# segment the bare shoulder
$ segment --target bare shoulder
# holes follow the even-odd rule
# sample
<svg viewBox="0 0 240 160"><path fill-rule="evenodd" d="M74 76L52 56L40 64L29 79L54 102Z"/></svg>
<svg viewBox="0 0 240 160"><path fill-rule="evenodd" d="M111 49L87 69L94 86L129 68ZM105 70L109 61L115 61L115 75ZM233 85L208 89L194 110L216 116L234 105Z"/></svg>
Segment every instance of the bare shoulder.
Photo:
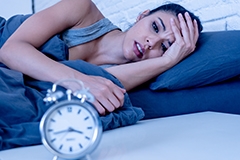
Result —
<svg viewBox="0 0 240 160"><path fill-rule="evenodd" d="M103 15L102 14L91 0L61 0L60 2L51 8L48 9L53 11L51 12L57 13L68 23L70 28L73 27L80 26L84 27L89 25L102 18L103 18Z"/></svg>
<svg viewBox="0 0 240 160"><path fill-rule="evenodd" d="M85 2L80 2L82 3L78 5L81 5L81 9L78 8L76 12L77 14L81 15L82 18L80 19L76 25L76 27L85 27L90 25L103 18L104 17L103 15L96 6L91 0L82 0ZM81 0L74 0L77 1L83 1Z"/></svg>

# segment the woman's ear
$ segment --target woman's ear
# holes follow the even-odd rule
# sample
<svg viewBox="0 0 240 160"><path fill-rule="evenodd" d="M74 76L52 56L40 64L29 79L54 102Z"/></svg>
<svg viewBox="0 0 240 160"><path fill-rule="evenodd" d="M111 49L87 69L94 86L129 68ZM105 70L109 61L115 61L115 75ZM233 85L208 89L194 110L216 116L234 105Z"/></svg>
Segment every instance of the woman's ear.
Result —
<svg viewBox="0 0 240 160"><path fill-rule="evenodd" d="M149 15L150 11L149 9L147 10L143 11L145 12L140 13L136 20L136 22L137 22L146 16Z"/></svg>

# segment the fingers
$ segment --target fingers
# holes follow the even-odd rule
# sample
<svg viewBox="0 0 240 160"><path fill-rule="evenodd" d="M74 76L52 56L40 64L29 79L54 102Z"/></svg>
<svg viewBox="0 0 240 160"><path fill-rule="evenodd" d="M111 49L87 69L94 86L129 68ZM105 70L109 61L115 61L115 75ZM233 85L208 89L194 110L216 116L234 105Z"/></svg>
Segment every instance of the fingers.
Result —
<svg viewBox="0 0 240 160"><path fill-rule="evenodd" d="M194 22L194 27L195 31L194 36L195 34L194 42L196 43L199 37L199 33L197 21L196 20L192 21Z"/></svg>
<svg viewBox="0 0 240 160"><path fill-rule="evenodd" d="M190 34L189 29L187 25L188 23L185 22L185 21L182 14L179 14L178 16L180 24L180 27L182 35L183 38L186 43L189 43L190 39L188 38L190 37L189 32ZM187 21L188 22L188 18L187 19L186 17Z"/></svg>
<svg viewBox="0 0 240 160"><path fill-rule="evenodd" d="M187 11L185 14L185 17L187 22L188 30L189 28L190 37L189 37L192 43L193 42L195 45L197 41L199 36L198 25L196 19L192 20L192 19Z"/></svg>
<svg viewBox="0 0 240 160"><path fill-rule="evenodd" d="M105 115L106 113L106 111L104 107L96 100L93 102L93 104L95 108L98 112L100 115Z"/></svg>
<svg viewBox="0 0 240 160"><path fill-rule="evenodd" d="M175 41L171 47L168 49L176 50L174 51L178 50L182 50L184 48L185 42L183 35L183 34L178 27L176 23L178 23L173 19L170 20L173 33L175 37ZM185 27L184 24L180 24L180 28L183 27ZM186 34L185 32L184 34ZM173 50L172 52L174 52Z"/></svg>
<svg viewBox="0 0 240 160"><path fill-rule="evenodd" d="M174 18L170 19L171 26L175 39L174 43L168 49L163 56L164 57L173 62L173 64L176 64L195 50L197 40L198 40L199 35L197 22L196 20L192 20L188 12L183 15L181 14L178 15L178 21L175 19Z"/></svg>
<svg viewBox="0 0 240 160"><path fill-rule="evenodd" d="M116 85L111 81L106 79L101 79L103 77L99 77L101 80L102 83L100 85L99 83L97 87L93 88L94 87L90 88L90 92L94 95L95 99L95 100L93 103L93 104L99 113L99 114L104 115L107 113L112 112L122 106L123 106L124 100L124 95L126 91L126 90L121 88ZM99 80L98 83L100 82ZM96 84L94 85L96 86Z"/></svg>
<svg viewBox="0 0 240 160"><path fill-rule="evenodd" d="M124 95L126 92L126 90L122 88L118 87L118 88L113 90L115 91L113 92L115 97L117 98L117 102L113 103L115 107L116 106L120 106L119 107L123 106L124 102ZM114 101L113 99L112 102Z"/></svg>
<svg viewBox="0 0 240 160"><path fill-rule="evenodd" d="M187 11L184 15L186 20L188 31L189 29L190 37L193 35L194 35L195 32L193 31L195 31L193 22L188 12Z"/></svg>
<svg viewBox="0 0 240 160"><path fill-rule="evenodd" d="M193 52L195 48L197 40L198 40L199 35L197 21L192 19L189 14L190 13L186 12L183 17L183 15L181 14L178 15L179 20L180 24L180 28L182 35L182 39L184 42L187 50L191 52ZM185 20L184 18L185 17Z"/></svg>
<svg viewBox="0 0 240 160"><path fill-rule="evenodd" d="M118 95L110 93L109 94L105 93L105 95L98 96L96 97L96 101L94 103L95 106L98 111L101 115L106 115L106 113L112 112L122 106L123 106L124 100L124 93L120 92L122 93L119 93ZM107 95L109 96L106 96Z"/></svg>

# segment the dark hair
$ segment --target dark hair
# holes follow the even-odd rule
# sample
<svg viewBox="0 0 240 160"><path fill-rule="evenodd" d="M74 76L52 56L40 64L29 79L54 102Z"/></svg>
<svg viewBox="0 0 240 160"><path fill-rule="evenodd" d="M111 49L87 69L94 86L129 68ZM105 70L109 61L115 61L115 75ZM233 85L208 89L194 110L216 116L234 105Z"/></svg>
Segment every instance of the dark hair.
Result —
<svg viewBox="0 0 240 160"><path fill-rule="evenodd" d="M184 15L184 13L188 12L192 20L196 19L195 20L197 21L199 33L203 30L203 27L199 18L191 12L186 9L182 6L178 4L172 3L167 3L169 4L165 4L158 7L150 11L149 15L159 11L169 12L175 15L175 16L179 16L177 15L180 14L180 13Z"/></svg>

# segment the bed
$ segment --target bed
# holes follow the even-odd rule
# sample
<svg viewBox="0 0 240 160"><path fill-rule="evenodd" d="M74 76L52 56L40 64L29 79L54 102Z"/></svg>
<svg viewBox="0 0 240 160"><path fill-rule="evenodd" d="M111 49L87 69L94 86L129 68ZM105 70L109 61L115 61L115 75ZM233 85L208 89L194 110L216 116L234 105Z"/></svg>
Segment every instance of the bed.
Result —
<svg viewBox="0 0 240 160"><path fill-rule="evenodd" d="M196 51L177 65L155 78L126 94L124 106L118 110L105 116L100 117L105 131L136 124L138 121L143 120L193 113L211 111L238 114L240 113L240 105L239 92L240 82L239 78L240 68L240 48L239 44L240 38L240 31L234 31L203 32L200 36ZM37 81L26 76L19 72L8 69L5 65L0 64L0 85L1 89L0 93L1 97L0 106L1 106L0 115L0 150L4 150L28 146L32 146L41 144L41 140L39 132L39 122L43 114L49 107L43 102L47 89L51 88L52 84L47 82ZM80 60L72 61L67 61L68 49L59 35L53 37L45 44L38 49L51 58L82 72L91 75L96 75L105 77L111 80L117 85L122 86L120 82L112 75L107 72L102 68L85 62ZM1 36L0 47L16 28L21 23L31 15L20 15L7 20L1 19L0 24L0 30ZM59 53L63 55L58 57Z"/></svg>

